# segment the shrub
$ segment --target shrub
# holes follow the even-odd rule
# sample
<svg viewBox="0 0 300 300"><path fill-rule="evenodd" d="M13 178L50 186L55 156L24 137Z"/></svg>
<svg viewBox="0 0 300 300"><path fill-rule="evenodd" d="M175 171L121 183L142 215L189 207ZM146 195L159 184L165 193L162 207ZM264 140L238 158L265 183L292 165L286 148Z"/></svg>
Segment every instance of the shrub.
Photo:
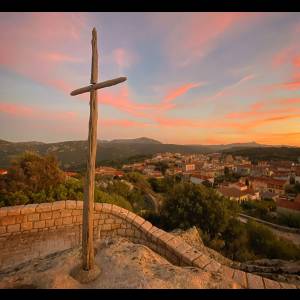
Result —
<svg viewBox="0 0 300 300"><path fill-rule="evenodd" d="M101 190L96 188L95 191L95 202L104 203L108 203L117 205L131 211L133 211L133 209L130 203L120 195L114 194L111 195Z"/></svg>

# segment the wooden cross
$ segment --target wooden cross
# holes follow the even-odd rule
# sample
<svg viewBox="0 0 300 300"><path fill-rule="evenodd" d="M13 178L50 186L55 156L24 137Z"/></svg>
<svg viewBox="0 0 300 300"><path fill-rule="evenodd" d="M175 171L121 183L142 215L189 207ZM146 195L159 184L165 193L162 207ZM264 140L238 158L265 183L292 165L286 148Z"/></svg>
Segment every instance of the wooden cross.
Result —
<svg viewBox="0 0 300 300"><path fill-rule="evenodd" d="M128 78L122 77L98 83L98 62L97 39L97 33L95 28L93 28L92 35L92 53L91 76L91 85L71 91L72 96L78 95L83 93L90 92L90 111L89 124L88 145L87 168L86 178L84 188L83 220L82 233L82 243L83 265L83 269L87 271L94 269L94 258L93 235L93 221L94 199L95 166L97 146L97 126L98 114L97 91L99 89L115 85L124 81Z"/></svg>

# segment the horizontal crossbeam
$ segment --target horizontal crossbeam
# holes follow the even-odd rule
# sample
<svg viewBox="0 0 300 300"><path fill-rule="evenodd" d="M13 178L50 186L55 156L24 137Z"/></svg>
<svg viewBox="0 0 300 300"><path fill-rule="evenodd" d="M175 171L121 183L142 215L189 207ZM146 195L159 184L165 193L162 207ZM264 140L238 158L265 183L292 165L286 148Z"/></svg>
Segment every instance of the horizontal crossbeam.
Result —
<svg viewBox="0 0 300 300"><path fill-rule="evenodd" d="M74 90L69 94L72 96L73 96L96 90L112 86L118 84L127 80L127 77L120 77L110 80L109 80L94 84L84 87Z"/></svg>

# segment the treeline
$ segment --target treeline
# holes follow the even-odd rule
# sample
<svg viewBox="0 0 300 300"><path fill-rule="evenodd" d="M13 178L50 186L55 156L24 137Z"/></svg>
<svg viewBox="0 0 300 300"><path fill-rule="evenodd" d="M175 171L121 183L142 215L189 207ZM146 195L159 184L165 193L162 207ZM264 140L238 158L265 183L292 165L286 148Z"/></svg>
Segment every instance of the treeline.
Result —
<svg viewBox="0 0 300 300"><path fill-rule="evenodd" d="M0 177L0 206L9 206L57 201L70 199L75 200L83 200L83 179L81 175L76 178L68 178L60 168L57 159L51 155L39 155L34 152L25 152L12 160L11 165L8 169L8 173ZM118 205L132 211L142 209L144 204L135 204L142 199L136 191L128 192L128 199L123 197L127 186L122 188L118 184L110 185L106 188L95 187L95 202L104 202Z"/></svg>
<svg viewBox="0 0 300 300"><path fill-rule="evenodd" d="M300 148L292 147L255 147L255 148L233 149L224 150L223 152L227 154L231 154L235 156L247 156L252 162L256 163L263 160L267 161L271 161L286 160L297 162L300 157Z"/></svg>

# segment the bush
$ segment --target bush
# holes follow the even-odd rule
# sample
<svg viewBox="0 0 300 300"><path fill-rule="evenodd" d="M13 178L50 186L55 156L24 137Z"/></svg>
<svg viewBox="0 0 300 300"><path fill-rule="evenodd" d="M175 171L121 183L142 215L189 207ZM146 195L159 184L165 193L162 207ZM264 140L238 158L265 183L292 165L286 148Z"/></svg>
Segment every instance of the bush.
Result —
<svg viewBox="0 0 300 300"><path fill-rule="evenodd" d="M218 195L216 193L213 189L209 189L201 185L195 185L191 183L178 183L169 191L162 209L162 213L168 222L166 225L169 229L173 229L177 228L186 229L195 225L199 227L213 238L225 229L228 223L230 214L226 200Z"/></svg>
<svg viewBox="0 0 300 300"><path fill-rule="evenodd" d="M300 215L298 214L280 214L278 217L278 223L282 225L296 228L300 228Z"/></svg>
<svg viewBox="0 0 300 300"><path fill-rule="evenodd" d="M107 203L114 204L118 206L122 207L128 210L133 211L131 204L125 199L121 196L116 194L113 194L111 195L97 188L95 190L95 202L103 203Z"/></svg>
<svg viewBox="0 0 300 300"><path fill-rule="evenodd" d="M271 259L284 259L289 260L300 259L300 249L295 245L291 242L287 240L278 238L268 229L262 225L256 223L256 222L251 221L246 224L246 226L249 238L249 245L253 251L256 255L262 258L267 257Z"/></svg>

